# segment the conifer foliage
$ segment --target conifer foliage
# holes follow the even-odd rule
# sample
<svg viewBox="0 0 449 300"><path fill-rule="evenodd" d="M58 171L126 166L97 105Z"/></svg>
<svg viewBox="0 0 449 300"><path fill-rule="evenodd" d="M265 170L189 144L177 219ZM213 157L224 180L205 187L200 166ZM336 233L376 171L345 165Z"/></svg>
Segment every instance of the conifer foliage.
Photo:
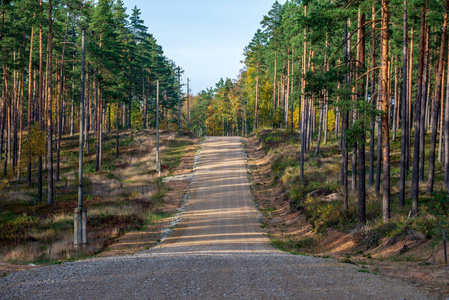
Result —
<svg viewBox="0 0 449 300"><path fill-rule="evenodd" d="M412 217L419 213L420 199L425 193L433 193L437 174L444 174L444 188L449 191L449 69L447 61L447 27L449 0L384 0L338 1L316 0L305 1L289 0L282 4L276 1L261 22L261 26L244 50L245 66L236 81L222 80L218 84L205 117L207 134L224 135L239 133L245 134L260 128L273 128L296 131L300 140L301 181L304 176L304 160L307 154L320 155L321 147L332 139L337 142L341 151L340 183L344 194L344 211L348 211L348 194L350 189L358 193L358 226L363 227L366 222L366 186L375 186L375 192L382 201L382 218L385 223L390 217L390 208L393 201L391 181L398 182L399 205L403 207L406 199L412 199ZM391 143L401 146L400 171L391 172ZM427 191L422 185L427 181Z"/></svg>
<svg viewBox="0 0 449 300"><path fill-rule="evenodd" d="M86 29L85 118L85 151L96 150L96 170L102 167L102 144L105 134L112 134L122 128L153 128L154 120L156 80L161 80L163 94L161 118L166 127L176 128L177 121L178 85L175 63L164 56L162 48L144 24L138 8L134 7L129 17L121 0L63 0L59 1L43 0L20 0L15 1L0 1L1 22L0 27L1 66L0 141L0 155L4 176L16 177L18 181L26 178L29 186L37 179L39 202L46 196L49 204L53 204L53 179L59 180L61 155L60 144L63 135L73 135L78 133L81 60L81 30ZM89 145L89 137L95 139L96 145ZM48 182L48 193L44 192L42 186ZM119 153L119 137L117 133L117 156Z"/></svg>

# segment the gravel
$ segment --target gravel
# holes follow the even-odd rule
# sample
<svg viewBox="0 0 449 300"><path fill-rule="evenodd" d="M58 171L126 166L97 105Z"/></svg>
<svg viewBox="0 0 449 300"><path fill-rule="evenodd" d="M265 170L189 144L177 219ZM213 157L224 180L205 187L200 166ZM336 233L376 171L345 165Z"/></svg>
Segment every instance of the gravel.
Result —
<svg viewBox="0 0 449 300"><path fill-rule="evenodd" d="M190 197L183 219L164 242L156 247L133 256L98 258L50 266L12 274L0 280L0 299L226 299L418 299L432 299L431 295L423 294L414 287L400 280L363 272L357 266L339 263L334 260L292 255L272 248L257 220L258 213L251 198L240 138L225 137L221 138L207 138L203 145L200 162L196 170L196 179L192 184Z"/></svg>

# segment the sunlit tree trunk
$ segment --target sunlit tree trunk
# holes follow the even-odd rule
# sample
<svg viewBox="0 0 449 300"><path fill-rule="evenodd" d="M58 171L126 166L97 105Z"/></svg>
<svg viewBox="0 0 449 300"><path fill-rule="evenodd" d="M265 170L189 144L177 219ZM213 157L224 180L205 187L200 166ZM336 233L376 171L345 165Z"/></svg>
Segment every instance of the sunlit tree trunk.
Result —
<svg viewBox="0 0 449 300"><path fill-rule="evenodd" d="M390 157L389 134L389 108L390 98L388 93L389 89L388 66L389 23L389 0L381 0L381 12L382 10L381 19L381 52L380 93L379 98L382 114L382 142L383 172L383 187L382 204L383 202L382 216L383 222L387 222L390 217Z"/></svg>
<svg viewBox="0 0 449 300"><path fill-rule="evenodd" d="M375 18L376 20L376 13L375 4L372 7L372 17L371 22L372 22L371 55L371 95L370 104L374 107L375 101L374 103L375 83L376 85L375 67L376 33L375 29L376 25ZM369 169L368 184L373 187L374 181L374 163L375 141L375 118L374 113L370 120L370 137L369 160Z"/></svg>
<svg viewBox="0 0 449 300"><path fill-rule="evenodd" d="M49 25L48 48L48 59L47 82L47 99L48 103L47 106L48 110L47 115L47 121L48 147L47 151L48 159L47 165L48 163L48 205L54 205L53 194L54 194L53 187L53 140L52 136L53 134L52 113L52 105L53 101L52 94L52 77L53 59L52 55L53 45L53 33L52 4L52 0L49 0Z"/></svg>
<svg viewBox="0 0 449 300"><path fill-rule="evenodd" d="M43 131L44 129L43 106L44 101L43 96L44 82L43 84L44 79L43 72L43 30L42 25L43 21L41 16L39 34L39 77L38 92L37 115L37 120L40 124ZM38 200L39 202L43 201L43 176L42 172L43 170L43 159L42 155L39 155L38 160ZM40 13L42 14L42 0L40 0L40 9L41 9Z"/></svg>
<svg viewBox="0 0 449 300"><path fill-rule="evenodd" d="M27 144L28 149L27 150L28 155L27 160L27 186L30 187L32 183L31 178L32 174L31 147L31 142L30 144L31 139L32 111L33 97L32 93L33 77L33 50L34 30L33 26L31 30L30 43L29 65L28 72L28 101L27 124L28 132L27 139L28 143Z"/></svg>
<svg viewBox="0 0 449 300"><path fill-rule="evenodd" d="M365 162L365 142L366 140L365 125L363 125L359 138L358 145L358 162L359 174L358 199L357 222L357 226L360 230L366 223L366 185ZM365 68L365 27L364 27L366 16L361 12L359 7L358 18L358 43L357 60L358 72L361 76ZM364 88L364 83L362 79L359 85L359 92L355 95L361 95ZM361 118L365 118L364 114L358 116ZM359 100L357 101L365 101L365 99Z"/></svg>

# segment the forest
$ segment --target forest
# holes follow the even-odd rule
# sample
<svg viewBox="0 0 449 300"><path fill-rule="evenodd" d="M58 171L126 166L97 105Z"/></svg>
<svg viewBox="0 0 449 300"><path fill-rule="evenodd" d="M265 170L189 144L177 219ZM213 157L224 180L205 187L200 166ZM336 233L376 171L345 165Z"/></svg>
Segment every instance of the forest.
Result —
<svg viewBox="0 0 449 300"><path fill-rule="evenodd" d="M432 0L332 1L311 0L307 1L288 1L283 5L276 1L261 21L261 26L244 50L244 67L236 80L226 79L217 83L215 90L204 91L193 99L192 129L199 134L216 135L245 135L268 128L296 133L298 137L300 153L297 159L299 185L305 184L305 161L318 156L324 157L323 148L336 145L339 153L338 183L343 189L343 212L350 211L348 198L352 191L357 193L357 227L362 228L367 222L366 194L373 192L382 200L381 217L385 223L390 219L392 203L400 208L409 207L408 216L412 218L420 213L420 199L439 192L440 198L447 199L449 172L449 72L447 44L447 29L449 1ZM441 203L441 212L446 216L447 200Z"/></svg>
<svg viewBox="0 0 449 300"><path fill-rule="evenodd" d="M165 55L163 50L142 20L140 10L136 7L129 11L121 0L82 1L78 0L2 1L0 5L1 16L0 33L1 66L0 141L1 181L0 212L0 260L18 262L41 261L45 262L97 253L104 250L112 240L128 231L149 227L167 214L152 211L162 205L161 195L168 192L154 174L155 131L158 113L160 130L179 130L185 121L185 108L181 111L181 104L184 100L180 78L184 71ZM162 132L160 143L164 174L179 165L182 151L191 141L181 133L173 144L173 135ZM78 189L78 211L87 207L90 211L87 221L89 248L79 249L73 248L74 213ZM140 174L136 181L133 172ZM155 108L159 97L159 110Z"/></svg>
<svg viewBox="0 0 449 300"><path fill-rule="evenodd" d="M167 192L155 174L152 155L157 111L164 134L163 174L168 175L179 166L184 149L197 141L195 136L230 136L257 137L269 156L275 154L270 171L283 186L292 209L303 209L310 222L346 226L344 231L394 223L440 239L447 226L449 175L449 57L447 33L449 1L437 0L326 1L320 0L275 2L260 23L260 27L243 50L244 66L236 79L221 79L215 86L192 96L187 86L187 95L182 94L181 75L184 71L165 55L161 47L145 25L136 6L128 16L122 0L81 1L77 0L43 1L0 1L1 15L0 40L2 68L0 115L0 154L2 173L0 188L5 191L0 206L2 240L13 246L33 238L20 228L40 226L55 231L57 213L61 214L61 224L68 233L72 230L72 219L66 216L75 204L73 196L78 174L75 161L77 152L76 139L83 123L84 144L86 185L91 187L85 198L89 205L105 205L109 210L98 209L98 216L90 216L90 226L124 222L139 229L149 219L133 208L126 217L122 205L141 201L138 207L153 210ZM337 203L317 204L309 199L316 190L336 193L343 198ZM111 204L96 194L102 184L113 191L129 190L124 197L112 196ZM134 177L123 170L134 167L147 187L134 187ZM160 83L160 109L156 110L157 82ZM85 43L85 69L82 73L83 35ZM80 103L84 103L84 117L80 115ZM65 238L55 235L49 243ZM132 165L138 157L140 165Z"/></svg>
<svg viewBox="0 0 449 300"><path fill-rule="evenodd" d="M61 142L63 135L73 135L79 132L79 113L81 81L81 32L85 31L85 89L84 93L85 113L84 123L85 133L85 150L96 152L95 170L99 170L102 166L103 142L105 134L117 133L116 155L119 156L119 129L155 127L155 112L156 80L161 81L161 128L177 128L178 121L179 79L182 69L165 56L163 51L140 17L140 11L136 6L128 17L123 2L106 0L94 1L34 1L24 0L20 1L0 1L1 15L0 41L2 67L1 128L0 147L4 179L27 180L28 186L37 181L38 202L46 200L52 206L54 194L53 181L60 181ZM49 191L43 191L45 185Z"/></svg>
<svg viewBox="0 0 449 300"><path fill-rule="evenodd" d="M258 274L247 272L249 260L240 260L250 253L252 262L258 251L267 262L252 271L269 276L268 282L302 279L297 270L313 270L313 278L326 274L347 296L356 287L368 290L369 285L354 283L365 275L398 286L377 274L388 274L428 285L437 284L443 293L448 292L446 234L449 229L449 70L448 27L449 0L297 0L275 1L242 51L244 65L235 79L222 78L213 86L194 95L180 83L184 70L168 57L143 21L139 7L128 11L122 0L0 0L1 97L0 105L0 278L17 271L86 258L114 257L103 270L96 265L90 269L103 274L70 271L56 280L40 275L36 285L66 281L81 292L73 276L81 275L115 293L114 276L122 283L124 279L140 284L142 278L156 285L144 293L163 290L164 284L188 283L198 292L193 280L202 280L216 292L218 286L197 269L197 265L225 276L237 266L244 266L245 284L258 279ZM339 275L333 279L334 261L286 266L288 256L271 256L272 246L292 253L331 258L360 267L352 270L346 286ZM173 241L156 248L156 256L137 256L163 242L175 230ZM195 279L178 281L182 264ZM160 284L144 274L149 271L165 283ZM277 269L295 271L284 277L278 276ZM316 292L330 291L328 279ZM196 256L191 269L186 263L188 255ZM126 254L124 264L109 263ZM257 207L252 218L247 201ZM189 208L187 221L176 228ZM17 285L34 293L33 285ZM201 166L202 147L207 161ZM242 206L228 207L222 202L235 203ZM172 266L174 277L165 278ZM269 262L283 263L271 269ZM219 298L236 295L220 293Z"/></svg>

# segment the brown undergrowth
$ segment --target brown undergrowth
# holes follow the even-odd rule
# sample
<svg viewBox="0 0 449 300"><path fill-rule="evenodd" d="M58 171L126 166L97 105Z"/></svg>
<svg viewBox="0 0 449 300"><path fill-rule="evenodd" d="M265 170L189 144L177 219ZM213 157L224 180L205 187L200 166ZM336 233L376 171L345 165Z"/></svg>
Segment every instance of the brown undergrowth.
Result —
<svg viewBox="0 0 449 300"><path fill-rule="evenodd" d="M380 216L381 210L380 201L370 187L368 191L367 202L368 225L362 230L356 231L355 209L358 195L354 192L349 196L351 209L347 216L342 213L342 191L338 182L340 154L336 142L323 146L320 155L306 154L304 180L299 181L299 166L300 148L297 135L281 131L263 130L246 139L246 150L248 154L250 172L253 179L255 199L263 216L261 226L266 227L273 245L279 248L293 253L333 258L360 266L360 272L368 272L403 278L439 295L447 295L449 291L449 268L445 265L440 234L438 230L438 221L440 217L433 208L446 202L435 196L424 200L419 218L413 219L408 217L409 199L404 209L395 208L396 204L392 203L392 220L387 224L382 224Z"/></svg>
<svg viewBox="0 0 449 300"><path fill-rule="evenodd" d="M150 130L143 131L125 131L120 134L120 156L115 158L115 140L113 135L107 136L104 141L103 164L99 172L95 171L94 139L90 141L90 153L85 153L84 181L85 185L85 203L88 219L88 246L84 249L73 248L73 211L77 203L77 137L65 137L62 144L61 179L55 183L55 205L49 206L45 203L36 202L36 213L34 213L34 204L36 196L36 185L28 188L23 180L17 181L11 178L1 186L0 213L1 220L0 231L0 275L6 275L14 271L31 268L35 265L54 263L87 257L97 254L103 256L129 254L154 246L158 241L161 229L168 224L170 217L181 204L187 185L186 181L165 184L158 177L155 170L155 132ZM180 133L167 131L161 133L161 145L162 176L181 173L187 173L191 171L199 140L189 133Z"/></svg>

